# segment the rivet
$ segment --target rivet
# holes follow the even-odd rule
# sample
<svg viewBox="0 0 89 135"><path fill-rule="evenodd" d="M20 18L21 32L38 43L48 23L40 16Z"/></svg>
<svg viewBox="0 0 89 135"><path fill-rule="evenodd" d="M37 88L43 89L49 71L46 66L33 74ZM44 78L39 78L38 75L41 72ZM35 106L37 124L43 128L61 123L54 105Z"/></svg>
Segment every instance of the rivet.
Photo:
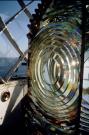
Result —
<svg viewBox="0 0 89 135"><path fill-rule="evenodd" d="M3 102L7 101L10 97L10 92L8 91L4 92L1 94L1 101Z"/></svg>

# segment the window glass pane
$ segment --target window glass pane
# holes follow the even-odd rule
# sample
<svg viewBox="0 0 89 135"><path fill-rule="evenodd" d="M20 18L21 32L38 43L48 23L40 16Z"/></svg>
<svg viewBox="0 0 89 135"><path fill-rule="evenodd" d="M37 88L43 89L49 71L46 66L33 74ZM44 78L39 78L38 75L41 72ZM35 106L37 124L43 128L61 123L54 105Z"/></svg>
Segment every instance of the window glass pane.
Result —
<svg viewBox="0 0 89 135"><path fill-rule="evenodd" d="M4 77L8 72L10 69L16 62L19 56L19 54L12 45L3 33L1 34L0 35L0 76Z"/></svg>
<svg viewBox="0 0 89 135"><path fill-rule="evenodd" d="M29 31L28 26L27 28L27 24L29 24L29 20L27 16L26 16L24 12L20 12L22 13L18 15L17 18L15 18L12 22L8 24L8 28L11 33L13 36L18 45L22 52L25 52L28 48L28 43L27 34Z"/></svg>
<svg viewBox="0 0 89 135"><path fill-rule="evenodd" d="M2 16L4 21L5 21L11 17L17 12L21 9L21 8L18 3L17 1L0 1L0 16Z"/></svg>

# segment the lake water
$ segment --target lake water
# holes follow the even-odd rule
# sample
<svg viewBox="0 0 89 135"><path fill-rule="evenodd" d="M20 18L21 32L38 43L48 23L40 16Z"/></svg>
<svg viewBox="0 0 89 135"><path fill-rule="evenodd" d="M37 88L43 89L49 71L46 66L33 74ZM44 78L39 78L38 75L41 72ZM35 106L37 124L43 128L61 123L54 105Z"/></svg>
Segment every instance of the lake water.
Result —
<svg viewBox="0 0 89 135"><path fill-rule="evenodd" d="M0 58L0 75L1 77L5 77L10 69L12 68L10 67L13 67L16 62L18 58ZM27 65L25 61L23 61L21 65L19 67L15 72L13 75L13 77L26 77L27 75Z"/></svg>

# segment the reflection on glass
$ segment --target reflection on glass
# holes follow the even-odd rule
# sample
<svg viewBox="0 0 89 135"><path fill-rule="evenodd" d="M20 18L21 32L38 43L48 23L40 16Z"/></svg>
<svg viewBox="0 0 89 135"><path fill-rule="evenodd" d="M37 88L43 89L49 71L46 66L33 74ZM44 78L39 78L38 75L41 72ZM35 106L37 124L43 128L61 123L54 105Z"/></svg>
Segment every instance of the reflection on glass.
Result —
<svg viewBox="0 0 89 135"><path fill-rule="evenodd" d="M85 35L85 45L84 60L84 64L83 79L83 91L82 96L81 111L81 115L80 124L80 128L82 131L89 132L89 5L86 5L86 11L87 17L86 15L87 19L86 17L85 32L86 32Z"/></svg>
<svg viewBox="0 0 89 135"><path fill-rule="evenodd" d="M53 128L56 130L61 131L57 134L62 134L60 132L68 134L72 134L75 132L76 128L76 121L78 109L78 101L79 91L80 77L79 79L81 60L80 56L81 52L81 33L80 29L81 21L81 5L79 1L69 1L69 3L66 3L66 1L60 1L58 0L53 2L43 16L42 20L40 22L40 28L38 33L37 34L31 42L31 46L29 50L29 75L30 79L29 84L29 94L31 102L30 101L29 105L32 108L28 110L31 111L32 109L32 114L34 115L33 119L36 119L40 125L47 125L47 130L49 127L49 129ZM45 126L44 129L46 129ZM42 124L45 123L47 124Z"/></svg>
<svg viewBox="0 0 89 135"><path fill-rule="evenodd" d="M30 68L31 90L31 97L34 102L40 109L43 113L43 115L47 115L49 122L54 124L59 127L61 131L70 133L72 132L71 130L76 126L69 124L74 121L75 121L76 117L77 109L77 102L79 91L78 86L79 88L79 82L80 62L80 43L81 45L80 37L81 39L80 33L76 30L78 30L78 27L74 25L70 25L69 23L65 22L61 24L60 23L54 24L55 23L46 26L45 29L41 30L37 36L35 38L32 43L31 51L30 64ZM54 119L54 121L51 120Z"/></svg>
<svg viewBox="0 0 89 135"><path fill-rule="evenodd" d="M88 45L86 41L85 49L84 60L84 68L83 83L83 93L82 97L81 112L81 120L80 118L81 122L80 125L82 126L80 128L85 131L88 131L89 133L89 43Z"/></svg>

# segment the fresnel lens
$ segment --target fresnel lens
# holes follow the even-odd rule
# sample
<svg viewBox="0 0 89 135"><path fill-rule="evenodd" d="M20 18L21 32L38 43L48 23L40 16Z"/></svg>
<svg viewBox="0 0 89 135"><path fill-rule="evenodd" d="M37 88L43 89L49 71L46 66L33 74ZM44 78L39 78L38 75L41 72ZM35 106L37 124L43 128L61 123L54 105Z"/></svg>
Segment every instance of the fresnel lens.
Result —
<svg viewBox="0 0 89 135"><path fill-rule="evenodd" d="M81 57L80 59L81 47L81 33L80 29L81 23L81 3L77 0L78 1L73 1L69 0L68 2L63 0L54 0L56 1L51 1L49 5L40 19L40 23L36 23L39 24L39 28L31 42L31 46L29 50L30 54L29 63L29 77L30 79L29 84L29 88L30 106L29 113L33 113L33 121L37 123L44 128L45 128L51 132L60 132L69 134L73 134L74 133L76 129L75 128L78 109L78 104L79 86L80 80L79 76L80 72L80 65ZM38 9L40 15L40 17L42 12L41 9L43 9L41 4ZM42 3L45 9L46 3L45 5L46 1ZM37 27L36 26L35 24L33 28ZM36 18L36 15L33 17Z"/></svg>

